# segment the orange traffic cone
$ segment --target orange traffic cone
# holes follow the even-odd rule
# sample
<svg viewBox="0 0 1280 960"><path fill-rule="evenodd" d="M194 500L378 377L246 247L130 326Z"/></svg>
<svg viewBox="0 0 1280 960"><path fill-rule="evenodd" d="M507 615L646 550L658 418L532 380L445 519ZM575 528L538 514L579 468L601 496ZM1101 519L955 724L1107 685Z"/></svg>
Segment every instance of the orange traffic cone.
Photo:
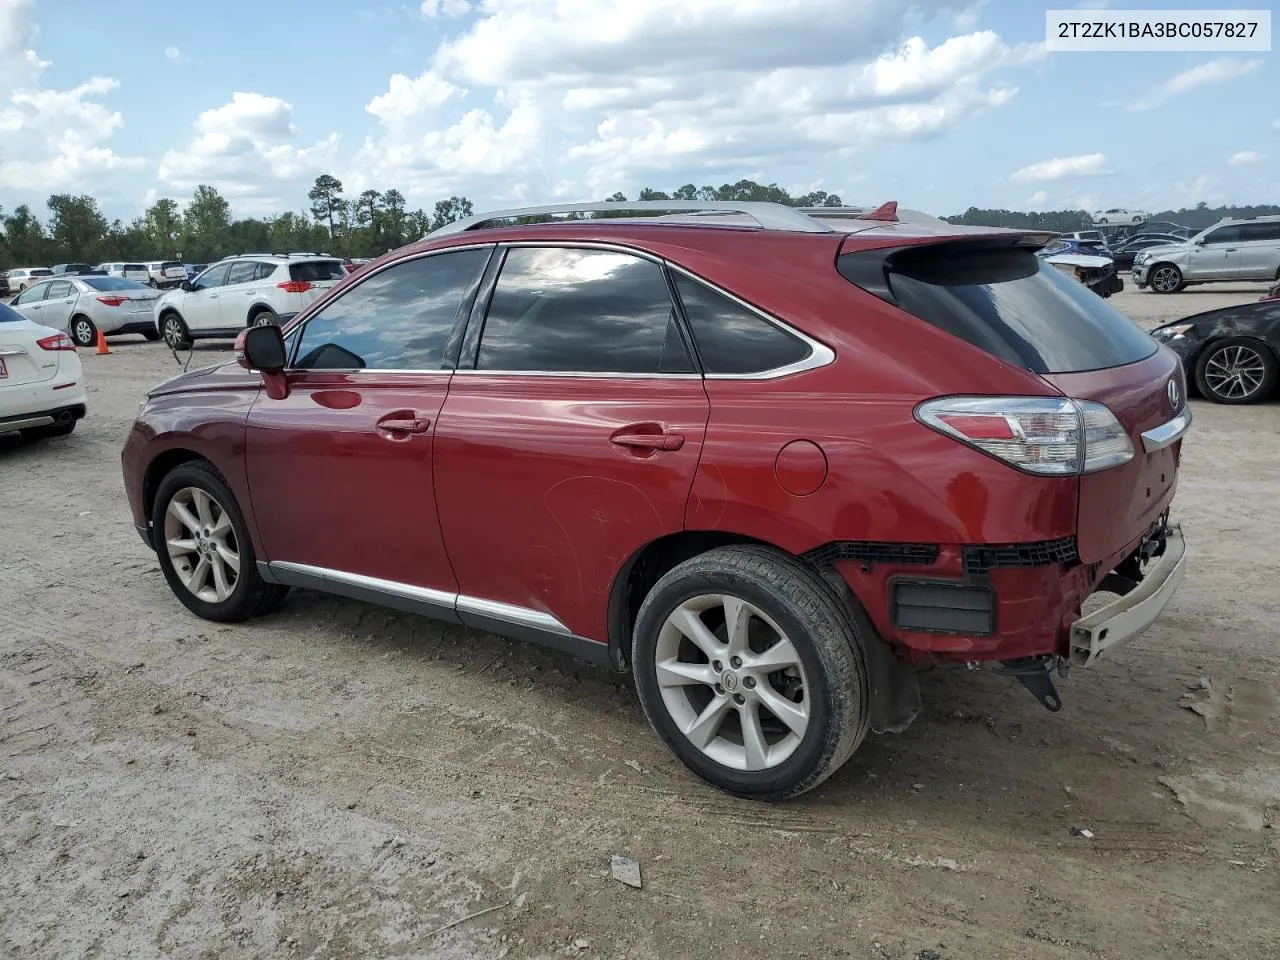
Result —
<svg viewBox="0 0 1280 960"><path fill-rule="evenodd" d="M97 344L96 355L107 355L111 353L106 342L105 337L101 330L97 330Z"/></svg>

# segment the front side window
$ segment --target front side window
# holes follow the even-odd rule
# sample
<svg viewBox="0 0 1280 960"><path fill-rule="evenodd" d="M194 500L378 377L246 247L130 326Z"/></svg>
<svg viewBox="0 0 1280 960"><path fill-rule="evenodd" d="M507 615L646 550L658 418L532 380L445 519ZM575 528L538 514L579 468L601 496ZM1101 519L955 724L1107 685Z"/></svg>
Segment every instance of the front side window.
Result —
<svg viewBox="0 0 1280 960"><path fill-rule="evenodd" d="M520 247L509 250L491 300L479 344L476 369L493 371L622 374L682 374L695 372L681 336L662 266L626 253L584 249L548 247Z"/></svg>
<svg viewBox="0 0 1280 960"><path fill-rule="evenodd" d="M1232 225L1222 227L1212 231L1204 236L1203 241L1206 244L1213 244L1236 243L1240 241L1240 227Z"/></svg>
<svg viewBox="0 0 1280 960"><path fill-rule="evenodd" d="M381 271L349 290L310 319L301 330L294 367L304 369L349 369L436 371L451 368L447 346L461 306L470 299L490 255L489 247L442 253L402 262Z"/></svg>
<svg viewBox="0 0 1280 960"><path fill-rule="evenodd" d="M225 285L231 264L221 264L213 267L198 277L194 283L195 290L204 290Z"/></svg>
<svg viewBox="0 0 1280 960"><path fill-rule="evenodd" d="M675 282L704 370L707 374L756 374L785 367L803 361L811 351L806 343L723 294L689 277L677 273Z"/></svg>
<svg viewBox="0 0 1280 960"><path fill-rule="evenodd" d="M15 302L17 305L28 305L43 300L47 293L51 284L46 282L33 285L29 287L20 294Z"/></svg>

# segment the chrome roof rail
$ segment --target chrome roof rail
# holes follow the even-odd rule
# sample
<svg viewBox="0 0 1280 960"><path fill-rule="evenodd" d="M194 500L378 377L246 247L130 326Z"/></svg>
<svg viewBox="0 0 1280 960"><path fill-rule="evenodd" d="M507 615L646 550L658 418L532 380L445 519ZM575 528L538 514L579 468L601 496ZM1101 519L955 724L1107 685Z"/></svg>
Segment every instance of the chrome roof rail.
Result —
<svg viewBox="0 0 1280 960"><path fill-rule="evenodd" d="M576 213L619 213L642 211L678 213L683 212L745 214L754 219L760 228L767 230L813 233L831 233L839 232L798 208L778 203L753 201L613 201L543 205L490 212L455 221L427 234L425 238L436 238L478 229L497 220Z"/></svg>

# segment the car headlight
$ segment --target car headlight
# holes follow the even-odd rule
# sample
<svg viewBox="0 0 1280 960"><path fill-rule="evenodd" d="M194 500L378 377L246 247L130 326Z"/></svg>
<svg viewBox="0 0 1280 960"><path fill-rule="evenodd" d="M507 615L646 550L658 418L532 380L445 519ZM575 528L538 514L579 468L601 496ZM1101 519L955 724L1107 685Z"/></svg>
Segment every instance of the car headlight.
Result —
<svg viewBox="0 0 1280 960"><path fill-rule="evenodd" d="M1193 328L1193 325L1188 323L1181 323L1159 328L1151 332L1152 336L1158 339L1172 339L1183 336Z"/></svg>
<svg viewBox="0 0 1280 960"><path fill-rule="evenodd" d="M1150 254L1145 252L1140 252L1135 256L1134 263L1137 264L1144 263L1150 259Z"/></svg>

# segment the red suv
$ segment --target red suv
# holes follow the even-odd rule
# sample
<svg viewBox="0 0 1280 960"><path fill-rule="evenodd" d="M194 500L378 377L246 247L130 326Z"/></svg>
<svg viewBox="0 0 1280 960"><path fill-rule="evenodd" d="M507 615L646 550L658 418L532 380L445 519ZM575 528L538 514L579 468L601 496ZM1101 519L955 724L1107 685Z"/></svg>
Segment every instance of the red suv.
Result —
<svg viewBox="0 0 1280 960"><path fill-rule="evenodd" d="M122 454L134 521L180 601L201 617L232 622L271 610L291 586L326 591L549 645L634 676L644 710L663 741L699 776L734 795L787 798L818 785L850 756L869 730L902 730L920 710L916 670L940 664L989 665L1020 680L1051 710L1060 706L1053 678L1140 634L1158 616L1183 575L1184 541L1168 517L1190 413L1178 358L1093 293L1035 256L1050 234L953 226L888 204L874 211L656 202L667 216L626 218L618 204L531 208L462 220L347 277L287 324L243 331L236 361L186 373L149 392ZM1081 604L1098 590L1120 595L1083 618ZM566 211L578 219L530 223Z"/></svg>

